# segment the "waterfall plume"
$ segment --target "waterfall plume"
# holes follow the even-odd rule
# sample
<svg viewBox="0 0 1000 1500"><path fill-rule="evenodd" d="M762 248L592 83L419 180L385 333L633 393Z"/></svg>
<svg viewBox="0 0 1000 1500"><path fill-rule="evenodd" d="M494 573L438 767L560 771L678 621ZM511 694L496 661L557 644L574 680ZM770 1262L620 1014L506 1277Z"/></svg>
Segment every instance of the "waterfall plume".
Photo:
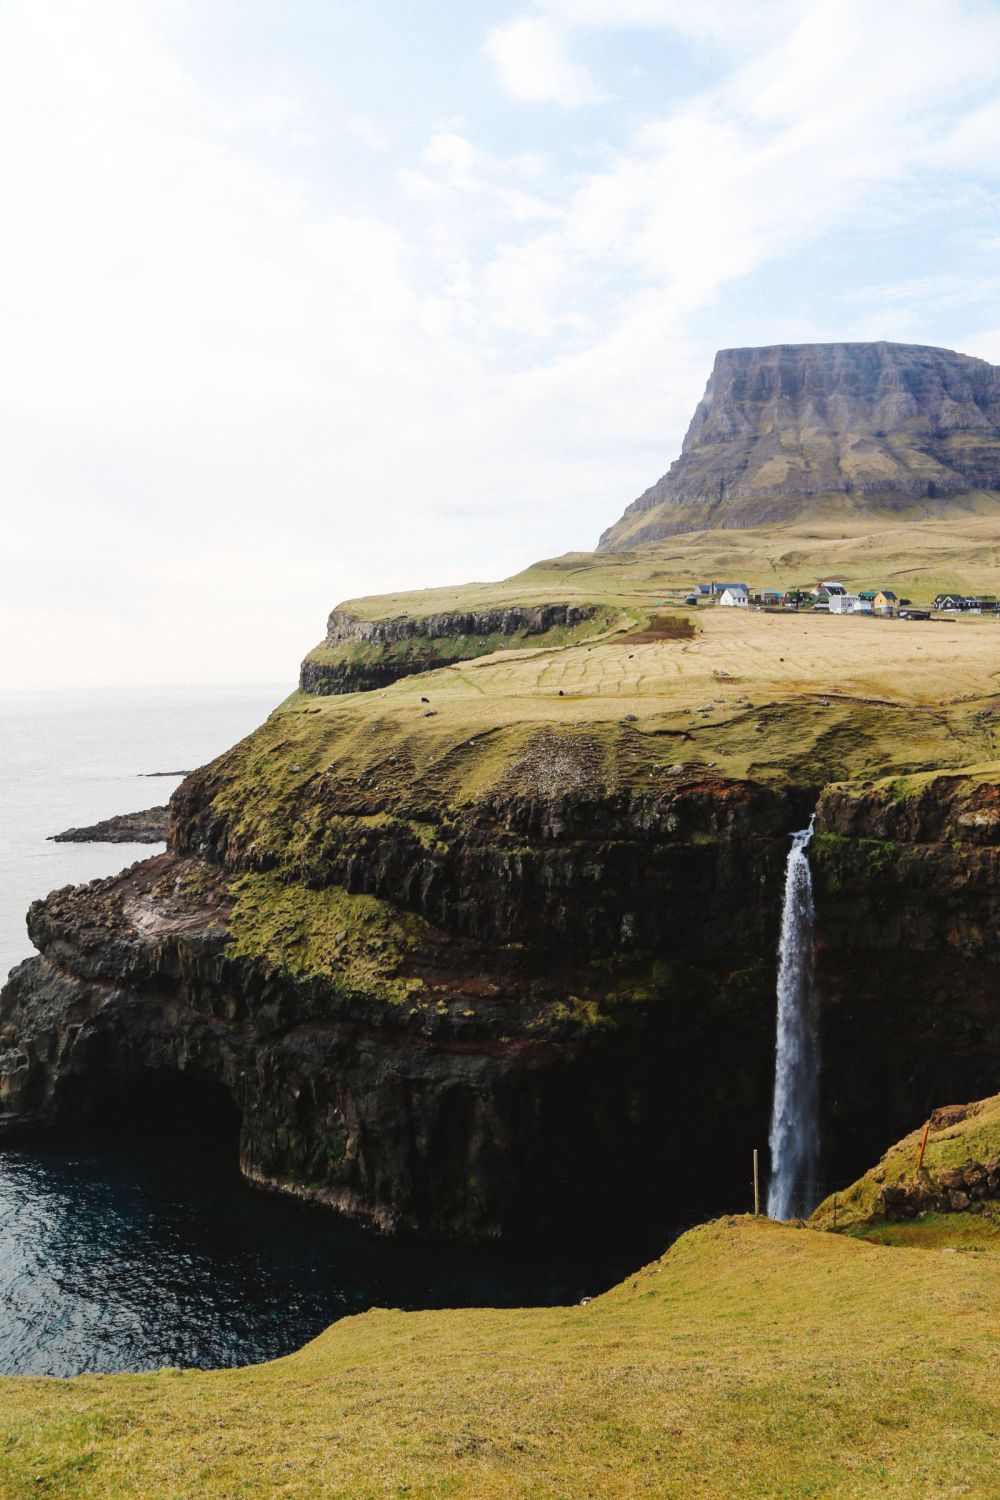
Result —
<svg viewBox="0 0 1000 1500"><path fill-rule="evenodd" d="M819 1061L818 1005L813 973L813 942L815 911L807 850L813 833L815 813L807 828L793 834L787 864L780 937L777 988L777 1030L774 1097L770 1130L771 1172L767 1200L767 1215L776 1220L810 1212L819 1196L815 1191L819 1156L818 1083Z"/></svg>

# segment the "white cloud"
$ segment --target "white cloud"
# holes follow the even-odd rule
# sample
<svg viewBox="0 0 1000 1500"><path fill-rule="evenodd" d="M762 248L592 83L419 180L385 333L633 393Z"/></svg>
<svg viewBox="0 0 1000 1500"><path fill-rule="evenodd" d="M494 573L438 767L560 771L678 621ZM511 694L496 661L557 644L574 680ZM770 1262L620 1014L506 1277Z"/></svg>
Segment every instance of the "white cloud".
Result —
<svg viewBox="0 0 1000 1500"><path fill-rule="evenodd" d="M518 16L492 31L486 40L485 49L496 70L499 84L510 97L521 102L536 103L554 102L566 106L580 106L598 102L602 96L586 67L569 56L563 30L551 15Z"/></svg>
<svg viewBox="0 0 1000 1500"><path fill-rule="evenodd" d="M348 131L372 150L378 153L384 153L390 150L391 143L387 134L381 129L365 114L354 114L347 117L344 122Z"/></svg>

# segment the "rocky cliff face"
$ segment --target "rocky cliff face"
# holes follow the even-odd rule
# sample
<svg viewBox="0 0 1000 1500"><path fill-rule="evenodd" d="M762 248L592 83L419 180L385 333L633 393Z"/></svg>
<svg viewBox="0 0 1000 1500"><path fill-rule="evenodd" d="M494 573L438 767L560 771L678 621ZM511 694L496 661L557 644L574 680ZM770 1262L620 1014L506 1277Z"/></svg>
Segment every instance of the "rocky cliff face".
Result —
<svg viewBox="0 0 1000 1500"><path fill-rule="evenodd" d="M108 881L58 892L31 907L29 930L42 955L16 969L0 1004L0 1130L9 1135L74 1123L135 1094L137 1082L177 1075L214 1083L240 1111L242 1170L254 1181L306 1196L379 1227L474 1236L529 1233L627 1211L633 1224L669 1223L695 1203L717 1207L745 1176L744 1163L724 1159L728 1132L759 1138L767 1108L773 1024L770 969L787 826L801 819L801 797L703 781L634 797L494 797L428 851L388 822L370 839L344 837L297 882L268 873L206 796L208 777L190 782L178 800L173 850ZM694 1110L711 1171L683 1150Z"/></svg>
<svg viewBox="0 0 1000 1500"><path fill-rule="evenodd" d="M176 796L171 850L112 879L55 893L32 907L28 926L41 955L16 969L0 1000L0 1133L9 1137L120 1110L142 1085L176 1077L212 1084L240 1113L242 1169L252 1181L310 1198L381 1228L474 1236L531 1234L620 1213L638 1228L745 1201L748 1149L766 1140L773 1062L775 945L788 836L819 798L813 860L817 897L827 1181L852 1175L886 1136L901 1133L943 1100L984 1092L1000 1075L1000 1037L994 1003L999 948L1000 788L985 775L917 776L893 785L776 788L666 771L650 787L615 790L591 773L578 735L561 761L534 759L527 782L511 774L464 808L394 803L387 789L380 812L341 783L302 782L265 847L242 799L226 801L232 758L193 776Z"/></svg>
<svg viewBox="0 0 1000 1500"><path fill-rule="evenodd" d="M458 611L428 615L365 619L339 607L330 614L325 640L304 659L300 672L300 691L317 694L341 694L382 688L401 678L457 662L523 646L565 645L607 627L611 612L596 605L572 605L555 603L473 611Z"/></svg>
<svg viewBox="0 0 1000 1500"><path fill-rule="evenodd" d="M831 1129L849 1160L860 1159L864 1141L899 1133L900 1121L912 1128L941 1103L989 1093L1000 1076L1000 1035L995 998L1000 960L1000 790L995 777L959 774L919 777L862 790L842 786L828 788L820 800L812 858L819 918L818 974L824 1009L824 1031L833 1049L825 1088Z"/></svg>
<svg viewBox="0 0 1000 1500"><path fill-rule="evenodd" d="M677 460L666 475L629 506L621 520L602 535L600 550L618 551L681 532L704 528L737 529L793 520L798 516L865 512L936 516L965 496L969 507L1000 505L1000 369L981 360L943 349L884 343L774 346L720 351Z"/></svg>

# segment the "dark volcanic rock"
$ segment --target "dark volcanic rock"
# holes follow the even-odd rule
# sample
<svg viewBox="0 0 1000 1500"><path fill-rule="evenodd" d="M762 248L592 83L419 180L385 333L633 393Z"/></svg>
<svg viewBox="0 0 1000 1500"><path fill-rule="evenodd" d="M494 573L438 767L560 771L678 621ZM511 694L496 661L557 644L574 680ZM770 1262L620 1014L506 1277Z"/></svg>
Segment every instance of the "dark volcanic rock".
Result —
<svg viewBox="0 0 1000 1500"><path fill-rule="evenodd" d="M766 1140L773 1070L775 950L789 828L801 827L816 791L666 774L651 791L601 788L581 740L534 756L485 795L419 834L410 810L374 812L334 776L307 781L286 811L291 829L316 828L282 872L221 788L219 765L196 774L175 796L174 850L109 880L55 893L31 908L28 928L41 955L16 969L0 1000L0 1129L7 1134L63 1127L134 1094L145 1078L182 1074L222 1089L242 1114L241 1163L247 1176L383 1227L472 1236L527 1233L619 1214L646 1225L746 1201L746 1145ZM1000 1073L995 997L1000 950L1000 833L992 816L998 789L983 779L950 775L918 787L913 796L831 787L820 801L812 858L817 896L817 969L822 1003L824 1176L848 1178L943 1097L986 1095ZM334 886L434 924L408 969L413 999L388 1000L347 968L290 970L300 937L292 927L247 958L232 949L233 891L246 878L283 881L301 903ZM948 1191L976 1200L995 1192L1000 1163L992 1160L950 1186L922 1184L919 1211Z"/></svg>
<svg viewBox="0 0 1000 1500"><path fill-rule="evenodd" d="M58 1129L99 1113L130 1129L122 1102L177 1074L216 1085L240 1110L242 1171L255 1182L316 1200L371 1226L474 1237L579 1230L599 1216L628 1213L632 1224L676 1223L678 1200L698 1201L699 1173L688 1176L682 1150L690 1081L697 1076L698 1108L710 1107L697 1132L705 1150L720 1152L734 1120L765 1114L773 1024L767 976L739 972L740 952L724 947L700 976L678 967L645 999L628 998L599 1024L550 998L574 993L573 967L553 970L517 950L489 950L442 935L425 986L431 1005L387 1003L332 978L298 977L266 961L233 958L226 950L231 904L223 871L167 853L109 880L58 892L31 907L28 930L42 955L16 968L0 999L0 1136ZM739 1068L720 1070L713 1042L723 1017ZM507 973L506 993L491 999L497 976ZM725 1167L714 1172L710 1191L716 1202Z"/></svg>
<svg viewBox="0 0 1000 1500"><path fill-rule="evenodd" d="M890 343L781 345L720 351L678 458L667 474L635 501L600 540L600 550L619 551L672 534L699 529L743 529L817 514L888 513L934 516L947 511L949 498L990 491L1000 504L1000 368L950 350Z"/></svg>
<svg viewBox="0 0 1000 1500"><path fill-rule="evenodd" d="M153 843L166 842L170 824L170 809L165 805L141 811L115 816L87 827L71 828L55 835L49 836L51 841L62 842Z"/></svg>

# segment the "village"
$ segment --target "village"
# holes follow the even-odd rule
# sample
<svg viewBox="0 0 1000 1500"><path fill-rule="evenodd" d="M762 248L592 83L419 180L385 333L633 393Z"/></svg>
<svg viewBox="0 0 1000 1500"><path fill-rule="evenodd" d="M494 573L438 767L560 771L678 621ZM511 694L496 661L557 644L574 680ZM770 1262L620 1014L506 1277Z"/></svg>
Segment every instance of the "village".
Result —
<svg viewBox="0 0 1000 1500"><path fill-rule="evenodd" d="M938 617L1000 615L1000 606L996 595L973 596L956 593L938 594L930 604L918 603L885 587L852 593L842 581L827 579L811 585L795 587L783 592L775 589L758 589L744 582L714 582L697 584L686 597L685 602L690 607L706 604L729 608L770 611L801 610L845 616L856 615L915 620L930 620Z"/></svg>

